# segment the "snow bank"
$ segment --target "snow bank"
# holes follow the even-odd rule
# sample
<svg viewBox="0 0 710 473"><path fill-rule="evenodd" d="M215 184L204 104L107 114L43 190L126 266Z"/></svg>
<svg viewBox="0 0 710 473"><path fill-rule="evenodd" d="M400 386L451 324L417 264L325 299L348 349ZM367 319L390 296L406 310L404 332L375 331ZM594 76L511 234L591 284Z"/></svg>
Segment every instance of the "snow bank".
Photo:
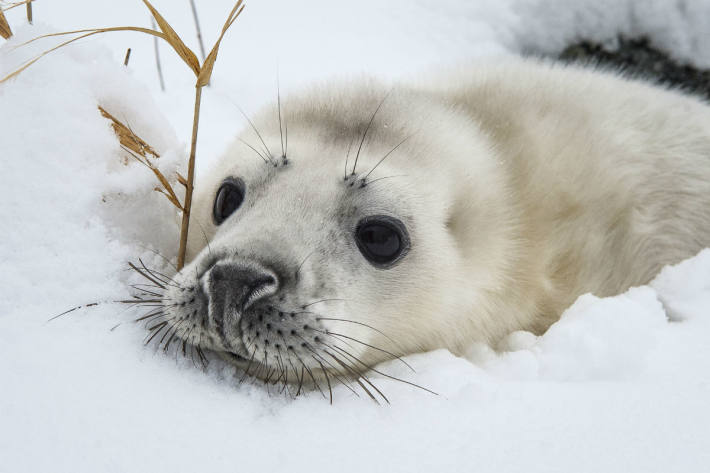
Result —
<svg viewBox="0 0 710 473"><path fill-rule="evenodd" d="M11 83L0 86L0 216L3 240L0 251L0 472L39 471L334 471L706 471L710 462L710 343L710 251L663 271L651 284L612 298L581 297L542 338L518 331L506 339L506 352L496 353L486 346L472 346L465 359L440 351L408 357L416 373L392 361L380 369L437 391L437 397L375 374L371 377L392 403L381 408L341 387L335 389L334 408L316 392L292 402L250 384L239 385L234 373L215 362L205 374L188 360L164 356L141 346L146 333L120 305L101 305L46 322L51 316L77 304L126 297L126 261L140 257L154 265L163 263L153 251L174 255L177 231L170 204L153 190L153 177L143 167L120 165L121 153L109 124L95 109L102 103L160 151L160 167L168 174L183 161L191 117L191 77L162 49L168 91L157 90L151 42L121 35L88 41L47 56ZM200 143L201 164L218 154L241 120L225 98L233 98L248 109L273 98L277 63L286 90L314 78L367 71L387 76L408 75L423 67L476 56L520 52L555 52L575 38L609 39L619 33L650 35L656 44L700 65L710 65L709 2L507 0L419 2L360 2L251 2L223 47L212 87L206 91ZM76 0L70 10L65 2L39 2L35 6L36 18L59 28L136 23L147 17L140 4ZM17 9L9 16L19 37L0 46L0 75L6 74L41 44L15 49L17 43L50 30L46 25L20 29ZM217 31L230 2L198 2L207 40ZM155 2L180 31L192 32L188 5L167 1ZM134 48L129 69L120 66L127 44Z"/></svg>

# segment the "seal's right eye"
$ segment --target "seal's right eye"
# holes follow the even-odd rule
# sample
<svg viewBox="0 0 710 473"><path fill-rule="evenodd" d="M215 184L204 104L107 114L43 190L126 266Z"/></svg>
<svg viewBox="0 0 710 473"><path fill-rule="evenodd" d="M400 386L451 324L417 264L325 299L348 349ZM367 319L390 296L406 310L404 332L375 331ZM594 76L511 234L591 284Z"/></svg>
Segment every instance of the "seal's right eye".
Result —
<svg viewBox="0 0 710 473"><path fill-rule="evenodd" d="M225 220L235 211L240 207L244 199L244 193L245 187L243 181L240 179L229 178L223 182L216 194L213 210L213 218L216 225L220 225Z"/></svg>

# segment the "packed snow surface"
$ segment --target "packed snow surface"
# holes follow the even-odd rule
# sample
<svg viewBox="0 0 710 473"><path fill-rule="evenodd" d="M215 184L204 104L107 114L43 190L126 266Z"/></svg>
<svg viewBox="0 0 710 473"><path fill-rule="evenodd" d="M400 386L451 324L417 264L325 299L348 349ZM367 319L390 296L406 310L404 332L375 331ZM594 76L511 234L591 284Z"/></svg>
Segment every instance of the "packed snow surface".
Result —
<svg viewBox="0 0 710 473"><path fill-rule="evenodd" d="M168 175L184 164L191 121L193 83L189 72L164 44L160 50L167 90L159 90L151 40L131 33L94 37L49 55L0 88L0 223L0 472L51 471L84 472L111 471L351 471L702 472L710 470L710 249L663 272L650 284L607 299L584 294L542 338L522 331L509 335L504 353L474 345L462 359L444 350L407 357L417 373L391 362L380 369L436 391L438 397L375 374L370 376L392 403L381 407L338 386L333 407L316 392L291 400L253 384L239 384L237 374L215 362L205 373L183 357L166 356L142 345L146 331L123 306L107 304L79 310L49 322L50 317L74 305L125 298L131 276L125 262L139 258L154 266L164 264L154 251L175 255L178 228L169 202L152 190L155 178L143 166L121 164L122 152L109 125L95 110L99 103L126 122L161 153L160 168ZM553 54L580 37L609 42L619 34L649 36L655 45L698 66L710 66L710 1L622 0L572 1L539 0L296 2L251 0L223 44L211 87L205 90L199 145L199 171L217 156L243 122L233 102L250 111L275 97L277 74L283 94L309 81L366 72L388 78L405 77L423 69L480 56L523 53ZM23 26L22 8L7 13L17 37L0 45L0 75L4 76L26 59L55 43L47 39L17 48L20 43L44 33L87 27L150 24L141 1L77 0L59 2L35 1L35 26ZM226 0L196 0L203 32L209 48L232 4ZM153 2L197 51L188 2ZM129 68L121 66L126 47L133 49Z"/></svg>

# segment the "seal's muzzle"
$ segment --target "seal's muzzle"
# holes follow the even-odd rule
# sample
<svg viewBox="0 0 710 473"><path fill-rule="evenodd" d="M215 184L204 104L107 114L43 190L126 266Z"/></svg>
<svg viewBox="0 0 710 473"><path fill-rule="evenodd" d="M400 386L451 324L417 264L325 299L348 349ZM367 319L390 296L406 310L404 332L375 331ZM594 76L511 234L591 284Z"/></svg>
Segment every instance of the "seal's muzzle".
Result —
<svg viewBox="0 0 710 473"><path fill-rule="evenodd" d="M275 273L257 262L237 259L228 259L219 261L203 274L202 281L202 286L208 300L208 320L217 332L225 339L234 339L231 335L238 330L239 320L247 309L256 302L275 294L279 287L279 281Z"/></svg>

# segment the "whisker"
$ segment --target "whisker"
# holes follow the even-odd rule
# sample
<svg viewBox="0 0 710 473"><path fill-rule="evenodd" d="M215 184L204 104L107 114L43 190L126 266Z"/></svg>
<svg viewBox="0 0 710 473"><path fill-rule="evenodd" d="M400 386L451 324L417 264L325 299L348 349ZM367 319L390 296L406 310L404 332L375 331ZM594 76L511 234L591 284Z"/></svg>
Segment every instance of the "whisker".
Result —
<svg viewBox="0 0 710 473"><path fill-rule="evenodd" d="M326 370L323 370L323 373L326 379L327 385L328 385L329 395L329 401L332 406L333 403L333 394L331 385L330 380L328 374Z"/></svg>
<svg viewBox="0 0 710 473"><path fill-rule="evenodd" d="M190 355L189 356L194 368L196 368L197 370L198 366L197 363L195 359L195 346L191 341L189 351Z"/></svg>
<svg viewBox="0 0 710 473"><path fill-rule="evenodd" d="M317 329L312 329L318 332L326 335L334 339L334 340L344 344L350 348L354 350L356 350L356 348L346 340L344 340L335 337L326 331L324 331Z"/></svg>
<svg viewBox="0 0 710 473"><path fill-rule="evenodd" d="M203 226L200 222L199 219L195 219L196 222L200 228L202 234L208 249L208 254L211 255L211 249L210 244Z"/></svg>
<svg viewBox="0 0 710 473"><path fill-rule="evenodd" d="M415 383L408 381L402 379L385 373L365 364L361 360L339 347L333 346L331 347L342 352L346 355L353 359L358 363L362 365L366 369L372 371L385 377L402 383L407 384L422 390L438 396L439 394L429 389Z"/></svg>
<svg viewBox="0 0 710 473"><path fill-rule="evenodd" d="M239 383L240 385L248 375L249 371L254 359L256 351L256 348L254 348L250 359L248 363L244 373L242 377L240 378Z"/></svg>
<svg viewBox="0 0 710 473"><path fill-rule="evenodd" d="M298 378L298 373L297 369L293 363L289 356L289 363L294 374L294 380L297 380Z"/></svg>
<svg viewBox="0 0 710 473"><path fill-rule="evenodd" d="M304 368L302 365L301 370L301 375L297 391L296 395L297 397L300 393L303 385L304 373Z"/></svg>
<svg viewBox="0 0 710 473"><path fill-rule="evenodd" d="M175 283L170 276L166 275L163 273L154 269L148 269L143 262L139 257L139 261L141 264L141 266L153 276L157 278L158 276L162 277L161 282L165 283L164 284L179 288L180 286Z"/></svg>
<svg viewBox="0 0 710 473"><path fill-rule="evenodd" d="M177 273L179 271L178 270L176 266L166 257L156 250L147 246L138 244L140 247L153 253L162 259L172 267L174 268Z"/></svg>
<svg viewBox="0 0 710 473"><path fill-rule="evenodd" d="M104 302L93 302L95 303L91 303L74 307L74 308L70 309L48 319L45 323L48 323L58 318L75 311L84 308L93 307L103 303Z"/></svg>
<svg viewBox="0 0 710 473"><path fill-rule="evenodd" d="M159 309L155 309L157 310L152 311L145 315L135 319L134 322L139 322L152 318L156 317L165 316L166 314L165 312Z"/></svg>
<svg viewBox="0 0 710 473"><path fill-rule="evenodd" d="M381 391L364 373L360 373L352 364L349 368L355 375L359 376L363 379L389 404L391 403L388 399ZM334 345L326 344L325 345L333 349L337 348ZM326 349L326 353L329 353ZM348 362L345 359L344 362Z"/></svg>
<svg viewBox="0 0 710 473"><path fill-rule="evenodd" d="M256 153L266 164L270 164L270 163L264 155L251 145L242 139L238 138L239 141L248 147Z"/></svg>
<svg viewBox="0 0 710 473"><path fill-rule="evenodd" d="M376 115L385 101L389 95L391 91L386 94L378 105L371 117L362 136L358 149L355 160L352 170L351 175L355 175L356 168L359 158L362 147L365 140L368 132L373 122Z"/></svg>
<svg viewBox="0 0 710 473"><path fill-rule="evenodd" d="M206 357L202 349L201 345L201 341L203 333L201 331L200 334L196 348L197 353L203 368L204 369L206 369L209 363L209 361Z"/></svg>
<svg viewBox="0 0 710 473"><path fill-rule="evenodd" d="M170 322L168 321L161 321L152 326L147 328L148 332L152 331L160 326L163 326Z"/></svg>
<svg viewBox="0 0 710 473"><path fill-rule="evenodd" d="M280 370L282 371L279 377L279 380L283 379L282 387L279 393L283 393L287 389L288 383L287 385L288 379L287 372L283 361L283 357L281 356L281 352L279 348L277 348L277 358L276 360ZM290 390L288 390L290 396Z"/></svg>
<svg viewBox="0 0 710 473"><path fill-rule="evenodd" d="M186 357L186 350L188 342L188 340L194 328L195 327L190 327L189 329L182 338L183 338L182 343L182 349L183 357Z"/></svg>
<svg viewBox="0 0 710 473"><path fill-rule="evenodd" d="M294 355L301 364L303 368L305 368L312 380L313 380L314 384L322 396L325 398L325 395L311 370L303 360L299 357L297 353L294 352Z"/></svg>
<svg viewBox="0 0 710 473"><path fill-rule="evenodd" d="M302 260L294 274L295 274L295 277L298 277L300 271L305 263L315 252L315 250L313 250Z"/></svg>
<svg viewBox="0 0 710 473"><path fill-rule="evenodd" d="M386 354L398 360L411 370L412 372L416 372L413 367L404 360L399 356L393 353L383 349L366 343L352 337L337 333L328 331L326 331L327 334L348 339Z"/></svg>
<svg viewBox="0 0 710 473"><path fill-rule="evenodd" d="M179 354L181 350L179 349L182 341L182 349L183 357L186 357L186 349L187 341L192 330L188 321L184 320L180 323L179 328L185 327L181 334L177 334L178 338L175 351L175 361L177 364Z"/></svg>
<svg viewBox="0 0 710 473"><path fill-rule="evenodd" d="M286 158L286 154L284 146L284 140L282 122L281 107L280 88L280 84L279 79L277 74L277 101L278 113L279 127L281 143L282 154L282 158Z"/></svg>
<svg viewBox="0 0 710 473"><path fill-rule="evenodd" d="M130 287L139 290L148 290L144 288L153 288L149 290L153 290L152 291L162 290L160 287L154 284L138 283L134 283L136 284L131 284Z"/></svg>
<svg viewBox="0 0 710 473"><path fill-rule="evenodd" d="M150 274L164 284L170 281L170 278L164 276L160 273L157 271L152 270L148 268L142 260L143 259L139 258L139 262L143 270L144 270Z"/></svg>
<svg viewBox="0 0 710 473"><path fill-rule="evenodd" d="M141 291L141 293L137 295L141 296L148 295L155 297L162 297L162 294L157 293L149 290L137 287L137 285L131 285L132 288Z"/></svg>
<svg viewBox="0 0 710 473"><path fill-rule="evenodd" d="M174 325L172 333L163 346L163 349L165 353L167 353L172 342L175 338L179 329L182 325L183 322L179 322L179 323ZM164 336L159 343L158 346L159 347L165 337L166 336Z"/></svg>
<svg viewBox="0 0 710 473"><path fill-rule="evenodd" d="M389 151L388 153L384 155L363 178L363 180L366 180L373 171L388 157L398 148L409 139L412 135L406 137Z"/></svg>
<svg viewBox="0 0 710 473"><path fill-rule="evenodd" d="M154 307L158 308L163 307L171 307L175 306L175 304L169 305L165 305L158 301L147 301L150 303L132 303L129 301L117 301L125 304L129 304L132 306L128 308L143 307Z"/></svg>
<svg viewBox="0 0 710 473"><path fill-rule="evenodd" d="M285 145L285 149L284 156L287 157L288 155L288 131L287 120L285 114L284 115L283 119L284 121L284 129Z"/></svg>
<svg viewBox="0 0 710 473"><path fill-rule="evenodd" d="M145 346L149 345L152 340L160 333L161 333L166 326L167 326L169 321L165 321L157 325L152 328L148 330L151 331L157 328L144 343Z"/></svg>
<svg viewBox="0 0 710 473"><path fill-rule="evenodd" d="M349 156L353 142L354 142L355 136L353 136L350 141L347 149L345 162L344 169L344 180L347 180L347 167L349 159Z"/></svg>
<svg viewBox="0 0 710 473"><path fill-rule="evenodd" d="M278 376L273 383L276 387L280 382L281 386L278 392L280 394L284 394L285 391L287 391L287 385L284 378L285 372L282 364L277 361ZM290 397L290 390L288 390L288 393Z"/></svg>
<svg viewBox="0 0 710 473"><path fill-rule="evenodd" d="M345 322L351 323L363 326L368 328L376 332L384 337L394 345L398 345L398 343L386 334L380 330L368 324L361 322L340 318L335 318L318 316L320 314L314 314L317 315L316 321L325 320Z"/></svg>
<svg viewBox="0 0 710 473"><path fill-rule="evenodd" d="M308 307L319 303L331 301L346 301L346 299L332 298L328 299L323 299L306 304L300 307L304 309Z"/></svg>
<svg viewBox="0 0 710 473"><path fill-rule="evenodd" d="M312 354L312 358L321 366L324 372L326 371L323 365L318 359L319 358L334 370L331 374L344 386L352 392L355 396L360 397L356 390L351 386L349 382L338 375L336 367L326 359L318 353L312 349L307 342L305 348L309 350ZM305 341L301 336L300 338Z"/></svg>
<svg viewBox="0 0 710 473"><path fill-rule="evenodd" d="M331 353L327 350L323 351L330 356L348 372L357 378L355 380L360 386L372 400L379 405L379 402L370 391L363 383L360 378L364 379L360 374L353 370L348 366L339 358Z"/></svg>
<svg viewBox="0 0 710 473"><path fill-rule="evenodd" d="M147 274L142 271L131 262L128 262L129 265L132 269L145 278L149 280L158 286L162 289L166 289L166 287L156 279Z"/></svg>
<svg viewBox="0 0 710 473"><path fill-rule="evenodd" d="M268 387L271 383L269 383L269 382L271 378L272 374L276 373L277 369L273 367L269 367L267 371L267 376L263 382L267 385L267 390L267 392L269 388Z"/></svg>
<svg viewBox="0 0 710 473"><path fill-rule="evenodd" d="M241 108L237 104L233 102L233 103L239 110L254 131L264 147L266 152L266 156L269 157L270 164L275 164L271 158L272 154L265 142L262 136L257 129L252 121Z"/></svg>
<svg viewBox="0 0 710 473"><path fill-rule="evenodd" d="M332 372L333 376L341 382L345 386L349 389L358 397L360 397L353 387L351 387L349 383L343 380L337 373L338 369L331 363L322 356L313 350L310 346L310 344L306 343L306 348L310 351L316 356L322 360L331 367L334 371ZM361 382L357 379L359 375L356 374L355 380L367 393L367 388L364 387ZM372 397L369 391L368 394ZM346 366L346 371L348 371L347 368ZM329 354L331 357L333 356Z"/></svg>
<svg viewBox="0 0 710 473"><path fill-rule="evenodd" d="M293 379L298 379L298 374L296 369L292 361L290 353L288 348L286 348L285 350L286 356L287 354L288 361L294 373L295 378ZM289 346L283 334L279 333L279 336L283 342L285 347ZM295 352L293 353L299 361L303 364L303 363ZM286 378L285 382L288 383L288 375L286 372ZM288 390L290 395L294 397L291 392L290 387ZM280 354L280 350L277 348L278 353ZM284 365L284 366L288 372L288 368ZM315 378L314 381L315 383Z"/></svg>
<svg viewBox="0 0 710 473"><path fill-rule="evenodd" d="M378 178L370 181L368 182L361 182L360 187L364 187L369 186L375 183L376 182L388 179L399 177L407 177L407 175L390 175L392 176L387 176Z"/></svg>

